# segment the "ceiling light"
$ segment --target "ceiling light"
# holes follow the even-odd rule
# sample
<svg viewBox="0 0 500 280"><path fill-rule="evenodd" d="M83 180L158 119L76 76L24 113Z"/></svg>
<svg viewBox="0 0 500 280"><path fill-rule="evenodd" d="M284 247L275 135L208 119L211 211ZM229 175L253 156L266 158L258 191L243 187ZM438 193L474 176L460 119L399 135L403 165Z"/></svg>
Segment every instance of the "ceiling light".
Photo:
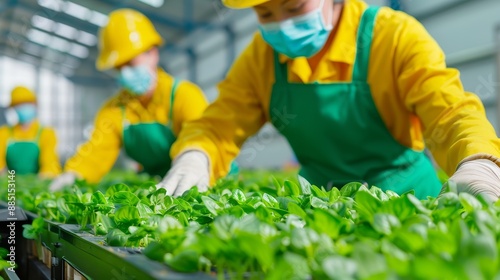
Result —
<svg viewBox="0 0 500 280"><path fill-rule="evenodd" d="M48 40L52 37L48 34L44 32L34 29L30 29L27 33L27 38L33 42L43 45L46 45Z"/></svg>
<svg viewBox="0 0 500 280"><path fill-rule="evenodd" d="M80 19L83 20L87 20L90 10L87 8L78 4L68 1L66 1L64 9L64 13Z"/></svg>
<svg viewBox="0 0 500 280"><path fill-rule="evenodd" d="M42 51L42 47L39 46L35 44L30 43L27 41L23 44L23 48L25 52L34 56L40 56Z"/></svg>
<svg viewBox="0 0 500 280"><path fill-rule="evenodd" d="M157 8L162 6L164 4L164 0L138 0L141 2L146 4Z"/></svg>
<svg viewBox="0 0 500 280"><path fill-rule="evenodd" d="M83 31L79 31L78 35L76 39L79 42L84 44L88 46L92 46L96 45L97 41L97 37L94 35L90 33Z"/></svg>
<svg viewBox="0 0 500 280"><path fill-rule="evenodd" d="M58 37L54 36L53 35L51 39L50 40L50 44L49 42L48 46L54 49L59 51L64 52L68 51L70 44L68 41Z"/></svg>
<svg viewBox="0 0 500 280"><path fill-rule="evenodd" d="M84 59L84 58L88 57L89 53L89 52L88 48L85 47L75 43L74 42L71 46L71 47L68 52L70 54L76 57Z"/></svg>
<svg viewBox="0 0 500 280"><path fill-rule="evenodd" d="M92 11L90 16L88 20L89 22L101 27L107 24L108 20L108 16L96 11Z"/></svg>
<svg viewBox="0 0 500 280"><path fill-rule="evenodd" d="M57 23L54 29L54 33L61 36L65 37L69 39L73 39L75 36L77 32L77 30L76 29L72 27L61 23Z"/></svg>
<svg viewBox="0 0 500 280"><path fill-rule="evenodd" d="M44 17L36 15L34 15L31 20L31 24L35 27L42 30L51 31L54 23L54 21Z"/></svg>
<svg viewBox="0 0 500 280"><path fill-rule="evenodd" d="M43 7L56 11L61 11L62 0L38 0L38 4Z"/></svg>

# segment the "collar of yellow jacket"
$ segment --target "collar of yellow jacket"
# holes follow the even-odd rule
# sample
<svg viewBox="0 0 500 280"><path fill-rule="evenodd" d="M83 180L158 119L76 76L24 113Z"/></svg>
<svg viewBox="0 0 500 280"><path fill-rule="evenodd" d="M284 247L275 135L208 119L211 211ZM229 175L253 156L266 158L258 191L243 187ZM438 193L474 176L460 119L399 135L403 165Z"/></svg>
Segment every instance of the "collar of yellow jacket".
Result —
<svg viewBox="0 0 500 280"><path fill-rule="evenodd" d="M342 62L348 64L354 64L356 53L356 40L359 23L362 15L367 6L367 4L359 0L346 0L344 3L343 9L340 20L337 24L338 29L333 40L328 40L326 47L328 48L325 58L332 62ZM288 57L282 54L281 53L279 58L281 63L284 63L293 59L293 64L297 63L297 66L307 62L307 58L301 57L294 59Z"/></svg>
<svg viewBox="0 0 500 280"><path fill-rule="evenodd" d="M36 118L30 125L28 129L24 130L23 129L21 124L16 124L13 128L12 130L15 135L19 135L20 134L26 136L34 136L37 134L40 127L40 124L38 120Z"/></svg>

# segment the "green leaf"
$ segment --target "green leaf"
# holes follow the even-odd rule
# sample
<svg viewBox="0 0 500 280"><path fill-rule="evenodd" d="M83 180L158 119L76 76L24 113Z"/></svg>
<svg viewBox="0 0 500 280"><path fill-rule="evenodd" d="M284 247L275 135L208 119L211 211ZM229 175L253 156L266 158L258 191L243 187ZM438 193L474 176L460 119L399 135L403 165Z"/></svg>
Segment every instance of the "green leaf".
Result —
<svg viewBox="0 0 500 280"><path fill-rule="evenodd" d="M1 247L0 248L0 259L6 258L8 253L10 252L6 249Z"/></svg>
<svg viewBox="0 0 500 280"><path fill-rule="evenodd" d="M128 227L128 226L138 224L141 217L140 216L139 211L136 207L130 206L125 206L121 208L120 208L115 212L114 216L114 220L117 225L122 225Z"/></svg>
<svg viewBox="0 0 500 280"><path fill-rule="evenodd" d="M272 269L265 279L270 280L281 280L285 279L290 280L298 280L311 279L311 270L307 263L307 259L300 255L292 252L285 252L282 257L278 258L276 268Z"/></svg>
<svg viewBox="0 0 500 280"><path fill-rule="evenodd" d="M353 259L356 261L358 270L357 275L359 279L387 279L388 270L386 261L383 255L379 254L375 248L374 241L370 242L359 243L354 246L353 255Z"/></svg>
<svg viewBox="0 0 500 280"><path fill-rule="evenodd" d="M239 218L245 215L246 213L242 206L235 206L228 208L226 208L227 212L227 213ZM250 212L253 212L253 207L252 209L251 207L252 211Z"/></svg>
<svg viewBox="0 0 500 280"><path fill-rule="evenodd" d="M154 242L150 242L148 246L144 249L143 254L149 258L153 260L159 261L163 261L164 259L165 254L169 252L167 250L163 245L163 244L159 242L153 241Z"/></svg>
<svg viewBox="0 0 500 280"><path fill-rule="evenodd" d="M26 224L25 224L21 226L23 226L23 237L27 239L37 239L38 237L38 232L34 229L32 225Z"/></svg>
<svg viewBox="0 0 500 280"><path fill-rule="evenodd" d="M186 227L190 226L189 225L189 221L187 216L185 212L182 212L178 214L177 218L182 225Z"/></svg>
<svg viewBox="0 0 500 280"><path fill-rule="evenodd" d="M262 205L258 207L257 208L255 212L254 212L258 219L265 222L270 223L274 222L270 210Z"/></svg>
<svg viewBox="0 0 500 280"><path fill-rule="evenodd" d="M167 239L171 237L177 237L184 234L184 228L180 222L175 218L170 216L165 216L158 222L158 226L157 231L161 234L161 238L163 239Z"/></svg>
<svg viewBox="0 0 500 280"><path fill-rule="evenodd" d="M187 191L182 194L182 198L187 201L189 201L195 199L199 196L199 191L197 187L193 186Z"/></svg>
<svg viewBox="0 0 500 280"><path fill-rule="evenodd" d="M241 204L245 203L246 199L246 197L244 193L239 189L237 189L233 191L232 198L237 201L237 202Z"/></svg>
<svg viewBox="0 0 500 280"><path fill-rule="evenodd" d="M482 207L483 207L481 203L477 198L472 195L471 194L462 192L462 193L459 194L459 200L463 206L465 211L469 212L473 212L473 211L482 209Z"/></svg>
<svg viewBox="0 0 500 280"><path fill-rule="evenodd" d="M371 194L372 194L381 201L385 201L389 200L389 196L381 189L377 187L373 186L369 189L369 190Z"/></svg>
<svg viewBox="0 0 500 280"><path fill-rule="evenodd" d="M206 196L202 196L202 200L204 204L207 208L209 212L216 216L218 215L218 210L221 210L221 207L211 198Z"/></svg>
<svg viewBox="0 0 500 280"><path fill-rule="evenodd" d="M109 197L111 197L114 193L122 191L127 192L131 191L130 190L130 188L126 185L122 183L120 183L115 185L114 185L108 188L106 191L105 195Z"/></svg>
<svg viewBox="0 0 500 280"><path fill-rule="evenodd" d="M287 206L288 206L288 210L290 214L294 214L304 219L308 216L307 215L306 212L295 203L291 202L289 202Z"/></svg>
<svg viewBox="0 0 500 280"><path fill-rule="evenodd" d="M285 196L285 192L284 188L277 179L273 176L271 176L272 182L276 189L278 197L279 196Z"/></svg>
<svg viewBox="0 0 500 280"><path fill-rule="evenodd" d="M110 246L124 247L128 240L128 235L119 229L115 228L108 232L107 236L106 237L106 241L109 246Z"/></svg>
<svg viewBox="0 0 500 280"><path fill-rule="evenodd" d="M166 189L162 188L159 188L151 194L150 199L151 204L154 205L158 205L164 203L166 204L170 202L173 202L173 198L171 196L167 196L166 191L167 193Z"/></svg>
<svg viewBox="0 0 500 280"><path fill-rule="evenodd" d="M285 180L284 182L284 186L285 192L284 196L297 196L301 195L299 186L293 182L288 180Z"/></svg>
<svg viewBox="0 0 500 280"><path fill-rule="evenodd" d="M182 251L174 256L167 254L164 257L166 264L170 266L173 269L177 271L186 273L190 272L194 272L198 271L198 267L200 255L197 251L189 249Z"/></svg>
<svg viewBox="0 0 500 280"><path fill-rule="evenodd" d="M92 200L91 198L92 203L97 204L107 204L107 201L103 193L99 191L92 193Z"/></svg>
<svg viewBox="0 0 500 280"><path fill-rule="evenodd" d="M392 232L394 228L398 228L401 227L401 224L397 217L394 216L389 214L384 214L378 213L374 215L373 220L373 228L378 232L386 235L390 235Z"/></svg>
<svg viewBox="0 0 500 280"><path fill-rule="evenodd" d="M323 190L314 185L311 186L311 191L313 195L314 196L320 198L329 199L329 197L326 191Z"/></svg>
<svg viewBox="0 0 500 280"><path fill-rule="evenodd" d="M363 216L367 218L365 219L371 219L372 216L376 213L377 213L382 204L378 198L377 198L369 192L365 191L360 191L355 194L356 208L361 214Z"/></svg>
<svg viewBox="0 0 500 280"><path fill-rule="evenodd" d="M38 217L33 220L32 225L34 229L39 230L43 229L45 224L45 219L44 221L43 217Z"/></svg>
<svg viewBox="0 0 500 280"><path fill-rule="evenodd" d="M136 206L137 204L140 200L136 195L130 192L122 191L116 191L109 199L109 201L118 205Z"/></svg>
<svg viewBox="0 0 500 280"><path fill-rule="evenodd" d="M272 207L279 208L279 203L277 199L266 193L264 193L262 199L264 203L267 207Z"/></svg>
<svg viewBox="0 0 500 280"><path fill-rule="evenodd" d="M311 184L303 177L299 175L298 176L298 180L301 188L302 194L307 195L311 194Z"/></svg>
<svg viewBox="0 0 500 280"><path fill-rule="evenodd" d="M96 224L95 235L107 235L108 233L108 228L102 223L98 223Z"/></svg>
<svg viewBox="0 0 500 280"><path fill-rule="evenodd" d="M319 235L313 230L309 228L294 228L291 233L291 242L292 246L298 249L304 249L308 256L312 256L313 252L313 245L319 241Z"/></svg>
<svg viewBox="0 0 500 280"><path fill-rule="evenodd" d="M405 252L395 245L388 240L383 238L381 247L381 251L385 256L388 265L390 269L394 271L399 275L409 275L410 271L410 255L406 252Z"/></svg>
<svg viewBox="0 0 500 280"><path fill-rule="evenodd" d="M148 206L145 204L141 202L138 202L136 206L139 213L140 217L145 218L147 218L154 214L153 210Z"/></svg>
<svg viewBox="0 0 500 280"><path fill-rule="evenodd" d="M311 205L313 208L317 208L328 209L329 206L328 203L317 197L312 197L311 200Z"/></svg>
<svg viewBox="0 0 500 280"><path fill-rule="evenodd" d="M324 233L334 239L338 238L343 224L342 219L338 218L328 211L321 209L315 209L313 215L314 219L310 222L312 227L320 233Z"/></svg>
<svg viewBox="0 0 500 280"><path fill-rule="evenodd" d="M354 197L354 196L363 185L364 188L364 185L362 183L358 182L352 182L343 186L340 190L341 195L343 196L350 197Z"/></svg>
<svg viewBox="0 0 500 280"><path fill-rule="evenodd" d="M379 213L380 212L391 214L397 217L400 221L404 221L409 218L415 215L416 207L412 204L407 196L402 196L404 197L395 198L391 200L384 203L380 209Z"/></svg>
<svg viewBox="0 0 500 280"><path fill-rule="evenodd" d="M234 230L235 225L238 223L238 218L237 220L234 216L226 215L217 216L213 223L212 226L217 237L223 240L231 240Z"/></svg>
<svg viewBox="0 0 500 280"><path fill-rule="evenodd" d="M356 279L356 271L358 270L356 262L351 259L345 257L339 256L331 256L324 259L321 265L323 270L329 279L334 280L345 280Z"/></svg>
<svg viewBox="0 0 500 280"><path fill-rule="evenodd" d="M341 191L337 188L333 187L329 192L329 202L332 203L338 200L341 195L340 192Z"/></svg>
<svg viewBox="0 0 500 280"><path fill-rule="evenodd" d="M417 211L417 212L428 215L431 213L431 210L427 209L418 198L417 198L412 194L409 194L405 195L408 199L410 203L414 205Z"/></svg>

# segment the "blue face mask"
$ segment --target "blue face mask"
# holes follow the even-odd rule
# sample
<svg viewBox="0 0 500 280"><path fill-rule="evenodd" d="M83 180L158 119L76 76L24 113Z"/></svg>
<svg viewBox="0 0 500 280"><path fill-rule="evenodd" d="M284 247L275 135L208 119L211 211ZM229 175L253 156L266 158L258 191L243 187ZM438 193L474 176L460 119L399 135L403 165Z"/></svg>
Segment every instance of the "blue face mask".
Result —
<svg viewBox="0 0 500 280"><path fill-rule="evenodd" d="M322 14L322 8L325 0L322 0L318 8L306 14L290 18L280 22L261 24L259 28L264 40L275 50L291 58L304 57L310 57L319 52L326 42L330 33L333 28L331 24L327 25L324 20Z"/></svg>
<svg viewBox="0 0 500 280"><path fill-rule="evenodd" d="M19 123L22 124L28 123L32 121L36 118L36 106L33 104L24 104L14 107L14 109L18 116Z"/></svg>
<svg viewBox="0 0 500 280"><path fill-rule="evenodd" d="M119 85L133 94L138 95L144 95L150 88L155 79L153 75L149 69L145 65L133 66L135 67L127 66L122 68L119 75L118 80Z"/></svg>

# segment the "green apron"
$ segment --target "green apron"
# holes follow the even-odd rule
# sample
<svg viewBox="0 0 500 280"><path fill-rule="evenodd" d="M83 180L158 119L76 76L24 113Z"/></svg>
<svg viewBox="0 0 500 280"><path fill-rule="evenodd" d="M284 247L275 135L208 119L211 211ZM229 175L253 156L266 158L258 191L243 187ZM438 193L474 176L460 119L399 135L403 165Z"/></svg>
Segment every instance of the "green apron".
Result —
<svg viewBox="0 0 500 280"><path fill-rule="evenodd" d="M176 138L172 130L173 120L173 105L175 93L179 82L175 79L172 87L170 100L169 121L167 125L156 122L131 124L127 124L124 106L122 112L124 121L123 128L123 141L125 150L127 155L139 163L143 166L143 171L153 176L164 176L171 167L171 160L169 155L170 149Z"/></svg>
<svg viewBox="0 0 500 280"><path fill-rule="evenodd" d="M273 86L270 107L271 122L289 142L302 166L300 174L314 184L327 187L341 187L350 182L357 181L380 187L384 190L391 190L401 194L414 188L417 197L422 199L428 196L437 196L442 188L430 161L423 153L415 151L398 143L391 135L378 112L371 93L370 86L367 82L373 29L379 7L370 7L363 14L358 31L356 60L353 69L352 82L320 83L305 84L288 82L288 73L287 64L280 64L278 52L274 53L274 62L276 82Z"/></svg>
<svg viewBox="0 0 500 280"><path fill-rule="evenodd" d="M13 130L14 129L10 128L11 137L8 142L6 152L6 162L8 170L15 170L16 174L20 175L27 174L37 174L40 168L39 161L40 150L39 145L39 140L42 129L42 127L40 127L35 138L31 141L19 141L13 139Z"/></svg>

